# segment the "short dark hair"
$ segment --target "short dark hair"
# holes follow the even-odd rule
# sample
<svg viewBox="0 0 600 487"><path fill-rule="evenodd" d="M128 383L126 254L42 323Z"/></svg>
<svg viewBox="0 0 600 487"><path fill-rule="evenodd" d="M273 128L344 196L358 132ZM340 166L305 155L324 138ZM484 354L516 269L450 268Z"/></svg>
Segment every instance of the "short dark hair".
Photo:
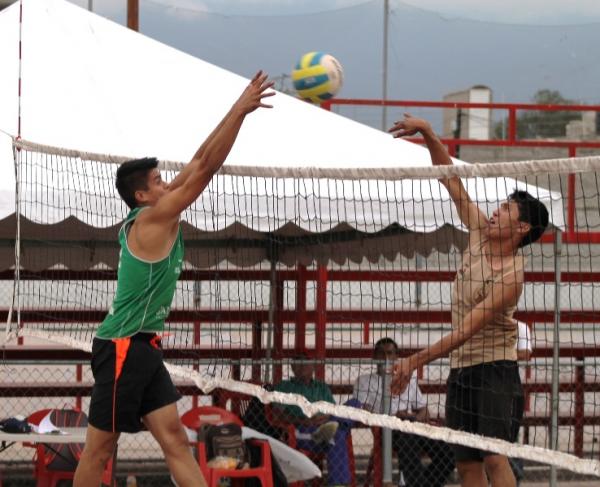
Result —
<svg viewBox="0 0 600 487"><path fill-rule="evenodd" d="M383 350L384 346L390 344L394 346L395 350L397 353L399 349L397 344L393 339L388 337L384 337L377 341L374 346L374 355Z"/></svg>
<svg viewBox="0 0 600 487"><path fill-rule="evenodd" d="M549 214L545 205L526 191L520 190L516 190L508 197L509 201L513 201L517 203L519 210L519 220L523 222L527 223L531 226L530 230L522 239L518 247L523 247L537 241L545 231L549 223Z"/></svg>
<svg viewBox="0 0 600 487"><path fill-rule="evenodd" d="M303 349L305 350L299 350L295 352L292 356L292 361L301 361L308 360L312 358L313 358L309 352L310 351Z"/></svg>
<svg viewBox="0 0 600 487"><path fill-rule="evenodd" d="M136 159L127 161L119 166L116 175L116 187L121 197L132 210L137 207L138 203L135 197L135 192L139 190L147 190L148 172L158 167L158 160L153 157L145 157L147 158Z"/></svg>

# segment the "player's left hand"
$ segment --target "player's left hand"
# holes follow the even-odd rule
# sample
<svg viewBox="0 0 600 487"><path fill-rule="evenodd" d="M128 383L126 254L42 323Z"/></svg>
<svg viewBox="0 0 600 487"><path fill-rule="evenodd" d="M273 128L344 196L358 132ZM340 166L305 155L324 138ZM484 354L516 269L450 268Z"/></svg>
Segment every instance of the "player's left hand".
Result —
<svg viewBox="0 0 600 487"><path fill-rule="evenodd" d="M431 125L426 120L414 117L409 113L404 113L404 120L396 121L394 125L387 131L393 134L394 138L397 138L407 136L412 136L418 133L423 133L431 130Z"/></svg>
<svg viewBox="0 0 600 487"><path fill-rule="evenodd" d="M393 367L393 374L391 386L391 391L393 395L399 395L405 390L409 383L415 369L411 366L409 358L403 358L396 361Z"/></svg>

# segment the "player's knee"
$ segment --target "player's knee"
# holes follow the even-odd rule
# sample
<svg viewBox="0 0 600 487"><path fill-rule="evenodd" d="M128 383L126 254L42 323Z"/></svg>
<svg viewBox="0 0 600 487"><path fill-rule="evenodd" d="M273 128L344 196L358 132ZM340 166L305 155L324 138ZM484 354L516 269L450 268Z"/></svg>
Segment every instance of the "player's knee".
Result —
<svg viewBox="0 0 600 487"><path fill-rule="evenodd" d="M487 455L484 460L485 467L489 474L493 474L511 467L510 466L506 457L501 455Z"/></svg>
<svg viewBox="0 0 600 487"><path fill-rule="evenodd" d="M189 441L186 434L181 425L175 422L166 426L163 437L163 449L165 449L165 452L170 451L175 451L189 448Z"/></svg>
<svg viewBox="0 0 600 487"><path fill-rule="evenodd" d="M98 466L103 468L114 454L114 445L110 444L102 444L91 447L86 446L82 453L82 458L84 458L88 461Z"/></svg>
<svg viewBox="0 0 600 487"><path fill-rule="evenodd" d="M457 462L456 467L461 479L464 479L472 477L479 477L483 472L483 463L474 461L465 461L461 462Z"/></svg>

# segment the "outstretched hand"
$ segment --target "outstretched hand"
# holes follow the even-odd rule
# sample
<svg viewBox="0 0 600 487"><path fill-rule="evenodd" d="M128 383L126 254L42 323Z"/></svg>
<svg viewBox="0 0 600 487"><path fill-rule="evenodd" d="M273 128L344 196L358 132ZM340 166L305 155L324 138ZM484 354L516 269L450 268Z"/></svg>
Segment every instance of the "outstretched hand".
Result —
<svg viewBox="0 0 600 487"><path fill-rule="evenodd" d="M423 133L432 129L430 125L426 120L414 117L408 113L404 113L404 119L400 121L396 121L392 127L387 131L393 134L394 138L396 138L415 135L417 133Z"/></svg>
<svg viewBox="0 0 600 487"><path fill-rule="evenodd" d="M270 105L263 103L264 98L273 96L276 93L272 91L266 92L269 89L273 87L274 83L271 81L267 82L268 74L258 71L237 101L235 106L241 110L243 114L248 114L260 107L267 108L272 108L272 105Z"/></svg>
<svg viewBox="0 0 600 487"><path fill-rule="evenodd" d="M393 373L391 387L391 391L393 395L400 395L406 388L408 386L414 371L414 370L411 366L409 358L403 358L396 361L393 367Z"/></svg>

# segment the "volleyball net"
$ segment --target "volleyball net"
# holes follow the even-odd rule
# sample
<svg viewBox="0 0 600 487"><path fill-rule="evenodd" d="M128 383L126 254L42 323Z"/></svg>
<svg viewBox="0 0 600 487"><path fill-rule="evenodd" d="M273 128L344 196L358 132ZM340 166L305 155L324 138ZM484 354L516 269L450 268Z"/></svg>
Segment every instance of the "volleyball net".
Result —
<svg viewBox="0 0 600 487"><path fill-rule="evenodd" d="M276 168L225 166L182 217L186 261L165 328L164 355L173 376L196 384L206 395L217 389L259 398L262 402L299 407L307 417L319 413L451 444L473 447L591 475L600 475L597 416L596 335L599 322L600 240L593 237L600 229L599 157L502 163L381 169ZM3 260L15 267L15 289L6 330L7 338L45 339L90 351L95 330L109 309L114 294L119 253L117 233L128 212L114 186L116 168L127 158L79 152L15 140L16 194L16 248L4 250ZM514 315L530 331L520 336L516 325L497 331L484 330L464 346L460 357L438 359L419 369L404 396L389 396L373 345L384 337L397 343L397 357L406 356L432 344L451 331L456 272L464 272L463 255L473 244L441 179L459 175L474 203L490 217L516 191L526 191L547 207L551 222L542 239L524 249L524 287ZM452 368L472 366L478 354L497 362L501 384L505 384L520 345L534 356L518 364L522 386L505 389L521 400L525 418L510 419L517 432L510 442L447 428L447 380ZM298 371L296 359L313 365L315 378L327 385L335 403L309 402L300 395L281 392ZM470 299L481 302L493 283L473 272L468 285L475 290ZM482 394L492 386L484 378L469 378L468 388ZM165 180L171 180L183 164L160 162ZM426 407L430 415L428 421L415 421L411 414ZM490 422L498 420L486 409L471 421ZM574 207L567 207L567 186L575 184ZM348 398L363 399L362 409L343 405ZM275 392L260 387L266 383L275 385ZM465 405L460 401L453 405L459 412Z"/></svg>

